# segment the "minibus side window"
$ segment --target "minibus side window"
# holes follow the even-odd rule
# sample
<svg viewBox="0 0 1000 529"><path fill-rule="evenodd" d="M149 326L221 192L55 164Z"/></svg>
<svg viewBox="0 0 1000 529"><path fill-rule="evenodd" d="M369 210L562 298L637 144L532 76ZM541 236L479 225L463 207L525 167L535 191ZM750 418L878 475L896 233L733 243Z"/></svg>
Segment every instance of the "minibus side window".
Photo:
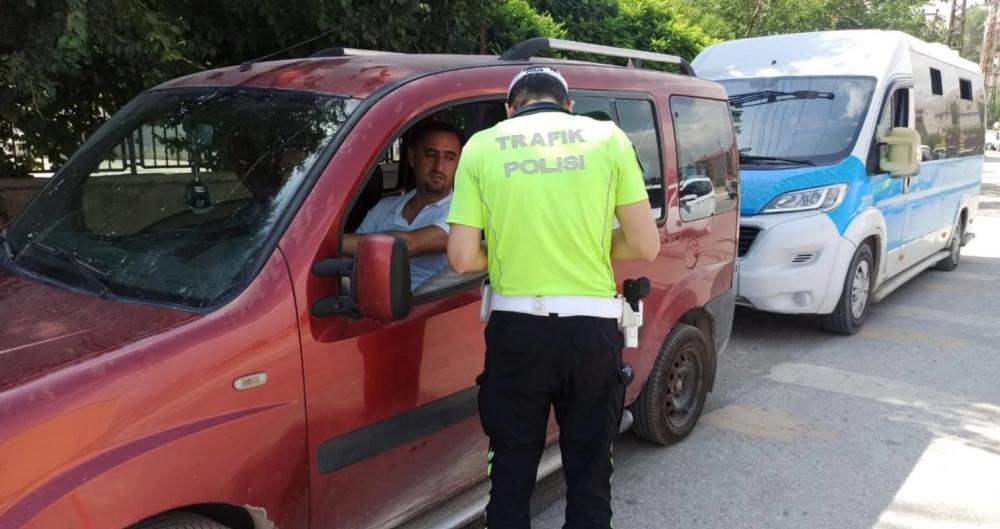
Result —
<svg viewBox="0 0 1000 529"><path fill-rule="evenodd" d="M932 95L943 95L943 86L941 72L940 70L934 68L930 68L931 89Z"/></svg>
<svg viewBox="0 0 1000 529"><path fill-rule="evenodd" d="M882 112L876 131L876 140L888 134L893 125L893 98L891 98L886 104Z"/></svg>
<svg viewBox="0 0 1000 529"><path fill-rule="evenodd" d="M901 88L894 91L891 96L886 102L877 125L869 160L870 166L869 174L877 174L881 172L878 162L886 156L886 146L879 143L879 139L887 135L893 128L910 126L909 113L909 106L910 88ZM927 160L927 153L923 153L923 159Z"/></svg>
<svg viewBox="0 0 1000 529"><path fill-rule="evenodd" d="M892 114L893 118L892 127L909 127L909 99L910 89L897 89L893 95L893 109Z"/></svg>
<svg viewBox="0 0 1000 529"><path fill-rule="evenodd" d="M682 96L673 96L670 103L676 140L679 181L680 216L683 221L692 221L733 210L736 206L738 171L735 149L735 136L730 117L729 107L727 102Z"/></svg>
<svg viewBox="0 0 1000 529"><path fill-rule="evenodd" d="M960 90L960 98L964 100L973 101L972 84L970 80L959 78Z"/></svg>

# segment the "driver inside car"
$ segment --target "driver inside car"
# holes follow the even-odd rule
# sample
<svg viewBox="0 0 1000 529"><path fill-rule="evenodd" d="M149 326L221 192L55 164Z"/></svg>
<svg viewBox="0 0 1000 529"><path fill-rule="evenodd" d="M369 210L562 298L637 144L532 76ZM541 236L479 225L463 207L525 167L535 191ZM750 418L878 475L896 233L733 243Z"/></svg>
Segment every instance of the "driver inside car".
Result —
<svg viewBox="0 0 1000 529"><path fill-rule="evenodd" d="M356 233L343 235L343 255L354 255L361 236L366 234L383 233L399 238L406 244L411 260L411 290L415 290L419 285L448 266L446 252L449 226L446 222L451 202L454 176L462 149L462 137L456 128L444 122L430 122L421 126L413 133L407 151L408 161L414 176L415 188L405 194L383 198L367 213Z"/></svg>

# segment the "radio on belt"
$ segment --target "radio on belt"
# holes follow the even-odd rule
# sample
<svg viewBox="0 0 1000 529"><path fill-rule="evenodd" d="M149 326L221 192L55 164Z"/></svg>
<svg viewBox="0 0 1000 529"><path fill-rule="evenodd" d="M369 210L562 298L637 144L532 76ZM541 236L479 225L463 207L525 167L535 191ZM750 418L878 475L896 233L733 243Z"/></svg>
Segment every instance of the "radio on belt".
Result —
<svg viewBox="0 0 1000 529"><path fill-rule="evenodd" d="M627 279L623 282L622 307L622 313L619 324L625 338L625 347L638 347L639 329L643 323L643 298L647 297L651 289L650 281L646 276L635 279Z"/></svg>

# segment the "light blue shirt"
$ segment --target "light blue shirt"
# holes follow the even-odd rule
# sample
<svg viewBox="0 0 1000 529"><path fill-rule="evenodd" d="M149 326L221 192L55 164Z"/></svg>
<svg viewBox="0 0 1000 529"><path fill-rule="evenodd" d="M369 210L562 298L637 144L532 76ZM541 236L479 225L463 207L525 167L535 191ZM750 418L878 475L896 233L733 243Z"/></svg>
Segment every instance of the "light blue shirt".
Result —
<svg viewBox="0 0 1000 529"><path fill-rule="evenodd" d="M412 223L408 223L402 215L404 207L415 194L414 190L403 195L387 197L381 200L366 215L360 226L356 231L357 234L366 234L390 231L411 231L430 226L436 226L448 233L450 229L447 221L452 195L451 193L437 202L427 205L417 214ZM411 290L415 290L419 285L448 266L446 252L411 257Z"/></svg>

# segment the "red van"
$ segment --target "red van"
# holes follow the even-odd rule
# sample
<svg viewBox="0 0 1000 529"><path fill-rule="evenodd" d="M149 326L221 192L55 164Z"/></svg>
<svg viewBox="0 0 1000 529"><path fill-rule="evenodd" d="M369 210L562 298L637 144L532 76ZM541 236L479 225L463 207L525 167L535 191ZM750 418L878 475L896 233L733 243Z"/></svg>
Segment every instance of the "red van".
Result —
<svg viewBox="0 0 1000 529"><path fill-rule="evenodd" d="M306 59L247 64L179 78L141 94L99 129L1 235L0 300L0 529L118 529L127 527L245 529L456 527L475 517L484 505L486 443L477 416L475 379L484 363L483 324L479 321L480 275L459 275L446 270L415 289L401 279L410 262L391 245L363 243L356 259L340 256L340 241L379 199L406 189L413 174L405 158L409 130L427 118L448 122L468 135L504 119L503 101L510 79L528 64L553 64L568 80L578 113L616 121L634 142L661 233L661 253L653 263L617 263L617 280L645 276L653 282L638 348L624 350L637 375L626 396L637 436L664 444L680 440L693 428L715 377L717 358L728 341L733 315L738 199L732 192L738 159L726 93L719 85L700 79L677 57L535 38L497 56L413 55L331 50ZM628 67L532 57L546 47L628 57ZM640 67L656 61L677 64L680 75ZM558 470L558 453L548 453L540 473Z"/></svg>

